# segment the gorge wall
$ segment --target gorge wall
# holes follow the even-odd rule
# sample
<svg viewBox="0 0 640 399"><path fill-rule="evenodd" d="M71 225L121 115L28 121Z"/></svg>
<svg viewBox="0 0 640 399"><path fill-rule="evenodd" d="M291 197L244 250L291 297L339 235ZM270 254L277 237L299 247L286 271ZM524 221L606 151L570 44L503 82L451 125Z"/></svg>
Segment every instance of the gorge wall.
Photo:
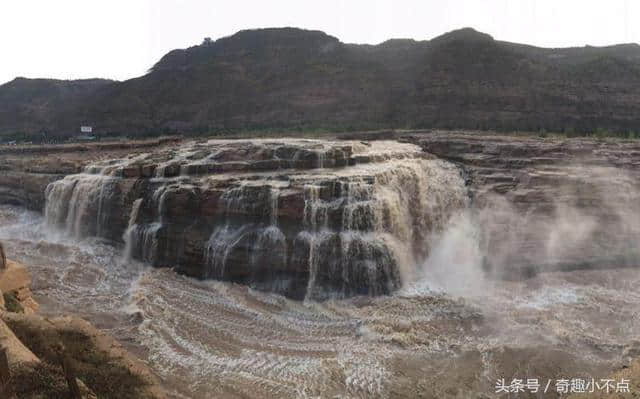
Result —
<svg viewBox="0 0 640 399"><path fill-rule="evenodd" d="M45 191L48 184L70 174L80 173L86 164L95 161L120 157L139 153L153 149L161 149L168 145L178 143L178 139L171 137L165 137L152 140L98 143L88 144L44 145L14 146L0 146L0 203L17 205L25 207L31 210L40 211L44 210L45 200Z"/></svg>
<svg viewBox="0 0 640 399"><path fill-rule="evenodd" d="M410 279L416 264L428 254L430 234L442 229L453 212L465 206L468 192L459 168L422 152L418 146L390 141L371 142L279 139L245 141L215 140L187 143L179 147L97 162L86 166L83 173L70 175L47 186L45 214L47 223L76 237L97 236L125 242L128 255L156 266L171 266L186 274L201 278L233 281L296 298L325 299L331 297L390 294Z"/></svg>
<svg viewBox="0 0 640 399"><path fill-rule="evenodd" d="M376 140L376 134L367 134L368 142L353 134L349 140L313 140L287 139L174 141L124 148L72 150L55 153L7 154L0 162L8 173L0 174L0 202L16 203L44 212L49 225L77 238L96 236L124 244L128 256L200 278L229 280L298 298L317 298L388 294L413 278L430 253L437 234L450 227L450 217L465 208L483 257L477 268L497 278L518 279L544 271L635 266L638 256L640 201L640 146L635 140L604 140L498 136L485 133L433 131L382 135L386 140ZM452 247L469 246L469 242L457 242Z"/></svg>
<svg viewBox="0 0 640 399"><path fill-rule="evenodd" d="M517 279L546 271L635 267L640 259L637 243L640 237L640 143L634 140L613 140L519 137L459 131L455 132L436 132L406 136L402 140L418 144L427 152L455 163L464 169L469 179L473 221L478 228L481 250L485 257L483 268L499 277Z"/></svg>

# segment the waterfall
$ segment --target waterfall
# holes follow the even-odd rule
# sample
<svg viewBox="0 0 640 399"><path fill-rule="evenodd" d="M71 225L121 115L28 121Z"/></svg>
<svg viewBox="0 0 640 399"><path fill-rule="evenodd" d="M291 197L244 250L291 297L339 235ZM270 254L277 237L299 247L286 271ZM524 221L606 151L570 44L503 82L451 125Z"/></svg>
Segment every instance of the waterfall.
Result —
<svg viewBox="0 0 640 399"><path fill-rule="evenodd" d="M208 241L206 249L207 277L221 280L225 279L225 270L229 256L234 249L240 242L245 235L253 226L248 224L237 227L232 227L228 225L221 226L215 230Z"/></svg>
<svg viewBox="0 0 640 399"><path fill-rule="evenodd" d="M397 161L371 172L315 180L301 187L304 204L301 224L292 240L278 225L277 197L280 189L270 181L254 182L243 181L223 191L219 203L225 218L209 237L206 248L207 277L237 281L264 287L264 275L277 275L283 270L305 272L304 299L320 299L364 294L371 295L387 294L396 290L407 280L412 278L414 266L428 253L427 239L434 230L443 228L452 212L465 206L467 194L458 170L445 162L413 159L405 161ZM282 254L281 259L274 261L270 254ZM245 220L247 215L252 215L250 224Z"/></svg>
<svg viewBox="0 0 640 399"><path fill-rule="evenodd" d="M317 255L318 251L318 245L323 239L323 235L328 235L328 232L318 233L311 233L307 231L303 231L298 235L298 239L307 242L309 246L308 257L309 273L309 277L305 295L305 300L310 300L317 297L316 288L316 277L318 273L318 259Z"/></svg>
<svg viewBox="0 0 640 399"><path fill-rule="evenodd" d="M129 218L128 226L123 236L125 243L125 256L128 258L137 258L153 265L160 265L165 263L167 250L166 245L160 242L161 238L160 236L167 224L165 218L168 208L166 201L171 187L168 185L162 185L153 191L147 204L146 205L143 198L139 198L134 201L131 210ZM146 213L151 213L151 217L143 215L146 206Z"/></svg>
<svg viewBox="0 0 640 399"><path fill-rule="evenodd" d="M322 198L323 186L311 185L305 186L304 231L298 235L297 240L306 241L309 255L308 264L309 278L306 299L362 294L377 295L392 292L405 281L414 277L413 265L428 253L428 236L432 231L444 228L453 211L465 206L467 197L463 182L455 168L440 161L411 161L398 161L384 172L369 176L354 176L346 180L338 180L328 191L338 194ZM340 216L338 224L335 217L328 217L336 214ZM328 278L332 274L340 277Z"/></svg>
<svg viewBox="0 0 640 399"><path fill-rule="evenodd" d="M287 246L286 237L280 229L275 225L270 225L257 231L257 236L254 244L251 250L251 258L250 262L251 272L251 281L269 285L278 282L278 278L271 274L275 270L287 264Z"/></svg>
<svg viewBox="0 0 640 399"><path fill-rule="evenodd" d="M117 195L117 183L116 178L103 175L79 174L65 177L64 179L52 183L47 187L46 194L45 219L48 226L61 229L70 235L78 238L90 236L106 237L105 226L109 224L113 215L114 199Z"/></svg>
<svg viewBox="0 0 640 399"><path fill-rule="evenodd" d="M271 257L276 250L276 256L281 256L286 264L286 252L285 237L278 227L278 203L279 193L278 188L270 185L253 185L242 182L238 186L225 191L220 197L219 204L224 214L225 222L215 229L208 240L205 250L205 262L207 266L207 277L226 280L229 258L236 251L242 252L250 270L243 270L249 280L255 279L257 269ZM234 219L242 219L247 215L252 216L251 221L238 223ZM281 253L277 254L278 249Z"/></svg>
<svg viewBox="0 0 640 399"><path fill-rule="evenodd" d="M127 235L125 245L126 256L129 258L137 258L153 265L159 260L159 253L160 247L158 237L158 233L162 227L161 223L155 222L142 226L137 224L128 229L126 233Z"/></svg>
<svg viewBox="0 0 640 399"><path fill-rule="evenodd" d="M124 254L126 260L129 260L133 258L134 251L132 246L136 244L135 240L138 226L137 221L139 217L141 207L143 199L139 198L134 201L130 215L127 229L123 235L123 239L125 243L125 247Z"/></svg>
<svg viewBox="0 0 640 399"><path fill-rule="evenodd" d="M386 155L380 145L353 144L350 148L342 143L329 147L313 141L302 141L294 145L284 145L269 151L263 149L266 144L246 146L246 151L260 151L260 169L251 170L243 158L246 153L236 142L219 151L185 149L150 165L143 154L123 160L105 161L86 167L84 172L52 183L46 188L46 223L76 237L97 236L125 242L125 257L138 259L156 266L169 266L195 277L228 280L302 299L320 299L358 295L388 295L413 277L414 270L429 254L429 241L434 233L443 228L452 214L466 204L467 192L458 168L450 163L420 157L404 144ZM224 171L207 174L178 173L191 170L192 160L200 162L198 169ZM279 170L283 165L299 165L300 169ZM228 158L228 165L208 165ZM263 171L264 166L277 169Z"/></svg>
<svg viewBox="0 0 640 399"><path fill-rule="evenodd" d="M303 222L306 228L316 232L319 228L328 229L328 206L324 201L320 201L320 191L322 187L315 185L306 185L304 188L305 203L303 217Z"/></svg>
<svg viewBox="0 0 640 399"><path fill-rule="evenodd" d="M271 187L270 190L271 207L270 212L270 224L273 226L277 226L278 207L279 191L275 188Z"/></svg>
<svg viewBox="0 0 640 399"><path fill-rule="evenodd" d="M315 152L317 157L317 167L319 168L323 168L325 167L326 159L326 150L322 149L320 150L318 150Z"/></svg>

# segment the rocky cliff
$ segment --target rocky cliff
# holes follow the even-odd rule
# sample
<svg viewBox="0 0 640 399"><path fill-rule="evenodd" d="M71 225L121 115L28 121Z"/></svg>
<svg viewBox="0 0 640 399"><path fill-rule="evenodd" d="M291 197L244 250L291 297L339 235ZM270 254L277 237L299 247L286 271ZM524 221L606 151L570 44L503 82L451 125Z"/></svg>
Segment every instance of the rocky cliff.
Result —
<svg viewBox="0 0 640 399"><path fill-rule="evenodd" d="M640 46L631 44L603 47L548 49L499 41L471 29L458 30L427 41L390 40L375 46L347 44L321 32L285 28L242 31L219 40L168 53L144 76L122 82L88 81L74 82L31 81L20 79L0 86L0 135L19 137L22 132L48 138L70 136L83 124L92 124L99 135L156 135L165 132L205 133L228 129L265 128L327 128L344 130L375 127L428 127L536 130L540 129L590 131L600 128L623 131L639 130Z"/></svg>
<svg viewBox="0 0 640 399"><path fill-rule="evenodd" d="M36 167L40 153L5 158L8 171L0 180L0 200L24 204L45 212L48 224L75 237L97 236L125 244L128 255L156 266L168 266L195 277L229 280L298 298L320 299L364 294L373 295L388 294L412 279L415 269L429 254L432 237L449 225L449 217L464 208L471 214L486 258L483 268L501 278L520 278L544 271L634 266L638 255L636 243L640 196L638 173L640 146L636 141L496 136L481 132L431 132L396 134L398 140L357 141L355 134L348 140L261 139L257 140L210 140L148 144L104 151L82 148L44 157L40 169Z"/></svg>
<svg viewBox="0 0 640 399"><path fill-rule="evenodd" d="M62 178L67 175L81 172L86 164L95 161L143 152L151 148L162 148L177 141L175 138L166 137L152 140L86 144L8 146L0 147L0 203L20 205L32 210L43 211L45 202L45 191L48 184Z"/></svg>
<svg viewBox="0 0 640 399"><path fill-rule="evenodd" d="M88 164L83 173L70 175L47 186L45 212L47 223L77 237L97 236L116 241L124 240L128 254L156 266L170 266L192 276L233 281L296 298L320 299L358 295L378 295L392 293L410 276L417 260L427 255L429 234L441 230L451 213L465 205L467 194L460 170L453 165L426 155L417 146L389 141L366 142L286 139L266 140L212 140L187 143L179 147Z"/></svg>
<svg viewBox="0 0 640 399"><path fill-rule="evenodd" d="M482 226L483 250L490 260L483 266L504 277L519 278L543 271L636 266L639 254L636 243L639 235L637 219L640 212L640 143L634 140L603 140L500 136L469 132L434 132L404 137L404 140L419 144L426 152L455 163L464 169L468 176L474 211L478 224Z"/></svg>

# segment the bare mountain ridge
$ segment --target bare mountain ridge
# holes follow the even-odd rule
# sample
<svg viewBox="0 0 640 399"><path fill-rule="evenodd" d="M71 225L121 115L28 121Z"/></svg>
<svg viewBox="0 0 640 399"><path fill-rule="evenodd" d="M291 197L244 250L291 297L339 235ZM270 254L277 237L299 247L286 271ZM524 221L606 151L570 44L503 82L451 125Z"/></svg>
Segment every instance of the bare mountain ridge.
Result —
<svg viewBox="0 0 640 399"><path fill-rule="evenodd" d="M0 134L9 135L19 132L65 136L75 134L80 124L91 123L99 134L153 135L170 132L207 133L222 129L267 128L320 128L353 129L377 127L425 127L503 129L593 130L599 128L621 131L640 130L640 46L631 43L612 46L550 49L500 41L469 28L453 31L428 41L393 39L377 45L346 44L322 32L287 28L242 31L230 36L166 54L145 76L121 82L28 80L29 84L14 81L0 86Z"/></svg>
<svg viewBox="0 0 640 399"><path fill-rule="evenodd" d="M50 126L55 126L61 123L58 116L73 109L98 89L114 82L114 81L102 79L64 80L44 79L30 79L19 77L1 86L0 87L0 134L8 134L21 132L38 133L51 130Z"/></svg>

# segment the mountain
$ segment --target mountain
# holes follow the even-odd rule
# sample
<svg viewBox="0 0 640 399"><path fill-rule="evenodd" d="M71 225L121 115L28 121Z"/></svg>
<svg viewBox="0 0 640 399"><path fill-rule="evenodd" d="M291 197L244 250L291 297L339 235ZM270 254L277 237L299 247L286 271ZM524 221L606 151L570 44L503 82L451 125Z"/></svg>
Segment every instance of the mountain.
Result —
<svg viewBox="0 0 640 399"><path fill-rule="evenodd" d="M0 135L23 133L32 135L44 132L56 131L57 127L64 124L63 115L74 113L77 108L100 88L113 83L113 81L100 79L74 80L70 81L47 79L28 79L19 77L10 82L0 86Z"/></svg>
<svg viewBox="0 0 640 399"><path fill-rule="evenodd" d="M320 128L353 129L384 127L429 127L489 129L556 130L570 129L582 131L600 128L621 131L640 130L640 46L633 44L598 47L548 49L494 40L491 36L469 28L453 31L428 41L393 39L377 45L346 44L322 32L287 28L242 31L216 41L206 40L200 45L170 52L160 59L145 76L121 82L97 80L68 82L18 79L0 87L0 134L23 132L65 136L75 134L81 124L92 124L98 134L152 135L170 132L207 133L222 129L263 128Z"/></svg>

